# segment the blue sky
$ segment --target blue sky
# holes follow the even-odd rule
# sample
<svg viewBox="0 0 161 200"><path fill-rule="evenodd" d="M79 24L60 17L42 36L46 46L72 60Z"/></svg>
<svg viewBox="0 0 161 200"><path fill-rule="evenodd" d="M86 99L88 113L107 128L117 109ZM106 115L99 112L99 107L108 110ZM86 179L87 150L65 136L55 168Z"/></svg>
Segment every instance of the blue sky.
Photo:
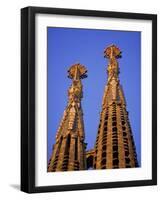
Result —
<svg viewBox="0 0 161 200"><path fill-rule="evenodd" d="M88 70L88 77L82 80L84 96L82 100L82 106L84 114L85 133L86 137L85 142L88 142L87 149L93 149L96 138L100 115L102 99L105 85L107 80L106 68L108 60L104 58L103 52L105 48L111 44L114 44L118 46L122 52L122 57L119 61L120 71L120 82L123 87L124 92L127 104L127 111L128 111L136 147L139 165L141 161L141 114L141 63L141 33L139 32L106 30L86 29L60 28L49 27L47 30L48 42L47 50L48 72L48 151L48 159L50 158L52 150L52 146L55 142L55 135L67 103L67 91L72 81L67 76L67 71L70 66L76 63L82 63Z"/></svg>

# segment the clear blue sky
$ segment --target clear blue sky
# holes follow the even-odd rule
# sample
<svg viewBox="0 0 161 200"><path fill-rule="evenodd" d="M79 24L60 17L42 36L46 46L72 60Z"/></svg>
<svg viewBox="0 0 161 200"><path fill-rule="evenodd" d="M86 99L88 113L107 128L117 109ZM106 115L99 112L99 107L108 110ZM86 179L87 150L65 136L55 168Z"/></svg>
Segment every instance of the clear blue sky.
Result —
<svg viewBox="0 0 161 200"><path fill-rule="evenodd" d="M80 63L86 66L88 70L88 77L82 80L84 95L82 102L82 106L84 114L84 118L86 139L85 140L88 144L86 149L93 149L96 138L100 115L102 99L107 77L106 73L107 61L103 56L103 52L106 47L111 44L117 45L122 50L122 57L119 61L120 67L120 83L122 84L127 104L127 111L129 111L129 116L137 151L138 160L140 165L141 157L140 153L141 147L141 121L141 101L141 64L141 33L139 32L122 31L87 29L59 28L50 27L47 29L48 41L47 53L48 65L48 159L50 158L52 150L52 146L55 142L55 135L67 103L67 91L72 81L67 76L67 69L75 63Z"/></svg>

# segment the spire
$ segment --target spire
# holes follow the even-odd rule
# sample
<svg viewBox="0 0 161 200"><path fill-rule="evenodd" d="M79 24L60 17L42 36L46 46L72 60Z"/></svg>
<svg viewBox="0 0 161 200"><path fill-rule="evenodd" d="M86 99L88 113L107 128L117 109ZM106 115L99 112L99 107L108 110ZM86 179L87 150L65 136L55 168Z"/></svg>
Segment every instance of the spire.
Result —
<svg viewBox="0 0 161 200"><path fill-rule="evenodd" d="M83 90L82 92L83 87L81 81L81 79L85 78L88 76L86 75L87 71L86 68L82 65L78 63L71 66L68 71L68 77L72 79L72 83L69 89L68 90L68 103L63 115L63 116L56 134L56 142L53 148L53 150L51 158L48 165L48 170L49 172L54 171L59 171L78 170L82 170L86 169L86 165L85 150L86 145L84 142L85 138L83 118L83 112L81 106L81 100L83 96Z"/></svg>
<svg viewBox="0 0 161 200"><path fill-rule="evenodd" d="M95 145L94 168L97 169L125 168L130 167L138 167L137 158L136 154L134 141L130 124L127 110L126 109L126 105L122 87L121 87L118 75L119 75L119 65L117 59L121 57L121 52L119 48L114 45L111 45L105 49L104 53L105 57L109 59L109 63L107 69L108 75L108 79L104 92L102 103L102 110L100 114L100 121L98 129L97 137Z"/></svg>

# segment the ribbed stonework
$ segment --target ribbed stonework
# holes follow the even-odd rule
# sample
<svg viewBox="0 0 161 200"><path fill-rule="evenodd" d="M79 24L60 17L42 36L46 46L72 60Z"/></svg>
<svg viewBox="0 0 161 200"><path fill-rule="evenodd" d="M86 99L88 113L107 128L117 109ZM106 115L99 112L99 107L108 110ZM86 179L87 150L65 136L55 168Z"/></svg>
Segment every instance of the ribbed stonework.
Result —
<svg viewBox="0 0 161 200"><path fill-rule="evenodd" d="M126 109L126 104L125 99L122 88L120 84L118 74L119 76L119 68L117 59L121 57L121 51L115 45L111 45L105 49L104 53L105 57L109 59L109 63L107 69L108 79L105 88L102 103L102 110L100 116L100 120L97 137L94 149L95 149L94 162L94 169L126 168L138 167L137 157L135 149L135 146L128 116L128 113Z"/></svg>
<svg viewBox="0 0 161 200"><path fill-rule="evenodd" d="M72 84L69 89L68 92L68 104L64 112L63 116L56 134L56 142L53 147L53 151L48 166L48 172L59 171L81 170L85 170L86 168L86 162L85 151L86 145L84 142L85 136L84 131L83 114L81 106L81 100L83 96L81 79L85 78L87 77L86 73L87 71L85 67L79 64L74 64L76 65L71 66L67 73L69 73L68 77L72 79Z"/></svg>

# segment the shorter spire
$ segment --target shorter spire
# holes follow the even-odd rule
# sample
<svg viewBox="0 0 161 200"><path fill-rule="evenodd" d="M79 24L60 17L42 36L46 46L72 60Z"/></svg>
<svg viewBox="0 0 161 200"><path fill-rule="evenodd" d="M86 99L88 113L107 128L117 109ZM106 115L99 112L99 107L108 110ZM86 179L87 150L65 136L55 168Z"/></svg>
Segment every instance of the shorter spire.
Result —
<svg viewBox="0 0 161 200"><path fill-rule="evenodd" d="M69 68L68 73L68 77L72 79L72 83L69 89L68 90L68 104L65 110L56 135L56 142L54 146L50 161L49 160L48 168L48 172L59 171L83 170L87 169L86 168L85 146L86 147L84 140L85 140L84 126L83 117L83 113L81 105L81 100L83 95L81 79L82 79L88 76L86 75L87 71L86 69L83 65L79 64L74 64Z"/></svg>

